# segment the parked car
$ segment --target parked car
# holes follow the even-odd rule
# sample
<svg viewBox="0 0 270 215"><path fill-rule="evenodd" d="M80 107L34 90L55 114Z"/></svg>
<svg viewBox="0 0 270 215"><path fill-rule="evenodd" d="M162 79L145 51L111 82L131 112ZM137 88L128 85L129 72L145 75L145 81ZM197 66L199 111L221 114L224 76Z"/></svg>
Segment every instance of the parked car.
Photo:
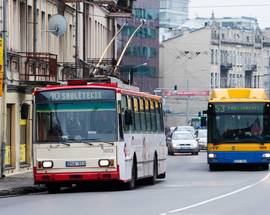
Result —
<svg viewBox="0 0 270 215"><path fill-rule="evenodd" d="M195 131L194 127L190 126L177 126L174 131L187 131L193 134L194 135L195 135Z"/></svg>
<svg viewBox="0 0 270 215"><path fill-rule="evenodd" d="M172 135L172 137L169 143L168 144L168 151L169 155L174 155L174 153L191 153L195 155L198 155L199 150L199 146L194 135L188 131L175 131Z"/></svg>
<svg viewBox="0 0 270 215"><path fill-rule="evenodd" d="M207 149L207 129L197 129L195 135L196 133L196 138L198 142L200 149Z"/></svg>

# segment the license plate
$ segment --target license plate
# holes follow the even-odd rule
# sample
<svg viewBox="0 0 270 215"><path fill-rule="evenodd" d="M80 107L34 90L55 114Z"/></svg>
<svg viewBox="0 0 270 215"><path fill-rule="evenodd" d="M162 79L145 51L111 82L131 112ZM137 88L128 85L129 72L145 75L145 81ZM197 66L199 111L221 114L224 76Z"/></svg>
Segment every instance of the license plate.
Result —
<svg viewBox="0 0 270 215"><path fill-rule="evenodd" d="M234 160L234 163L247 163L247 160Z"/></svg>
<svg viewBox="0 0 270 215"><path fill-rule="evenodd" d="M86 166L86 161L66 161L66 167L82 167Z"/></svg>
<svg viewBox="0 0 270 215"><path fill-rule="evenodd" d="M190 146L181 146L181 149L190 149Z"/></svg>

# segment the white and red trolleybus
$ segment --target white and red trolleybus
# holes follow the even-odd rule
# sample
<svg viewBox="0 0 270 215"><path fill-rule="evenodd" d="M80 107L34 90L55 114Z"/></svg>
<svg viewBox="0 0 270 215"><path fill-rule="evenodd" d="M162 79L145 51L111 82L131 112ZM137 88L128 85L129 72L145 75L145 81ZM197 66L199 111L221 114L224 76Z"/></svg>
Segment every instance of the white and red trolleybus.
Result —
<svg viewBox="0 0 270 215"><path fill-rule="evenodd" d="M33 137L34 179L35 184L45 184L50 192L57 192L61 186L93 181L116 180L124 182L129 190L133 188L137 179L148 178L150 183L154 184L157 178L165 178L167 149L165 139L163 119L162 101L160 97L134 90L124 89L116 83L97 83L91 84L84 81L70 82L64 86L52 86L36 89L34 93L34 133Z"/></svg>

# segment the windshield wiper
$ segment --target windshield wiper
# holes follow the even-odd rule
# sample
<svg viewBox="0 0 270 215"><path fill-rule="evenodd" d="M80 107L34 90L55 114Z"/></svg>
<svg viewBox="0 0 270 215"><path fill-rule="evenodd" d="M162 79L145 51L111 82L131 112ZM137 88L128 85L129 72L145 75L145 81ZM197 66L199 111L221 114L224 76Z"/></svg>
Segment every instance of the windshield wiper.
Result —
<svg viewBox="0 0 270 215"><path fill-rule="evenodd" d="M86 140L91 140L95 142L104 143L111 144L109 145L114 145L114 142L106 141L101 140L98 138L94 138L92 139L88 139Z"/></svg>
<svg viewBox="0 0 270 215"><path fill-rule="evenodd" d="M86 144L90 146L93 146L93 144L89 142L81 140L78 142Z"/></svg>
<svg viewBox="0 0 270 215"><path fill-rule="evenodd" d="M59 142L57 142L67 146L70 146L70 144L66 142L68 141L62 137L60 139L59 137Z"/></svg>
<svg viewBox="0 0 270 215"><path fill-rule="evenodd" d="M60 141L58 143L68 146L70 146L70 144L65 141L67 140L63 139L60 139Z"/></svg>

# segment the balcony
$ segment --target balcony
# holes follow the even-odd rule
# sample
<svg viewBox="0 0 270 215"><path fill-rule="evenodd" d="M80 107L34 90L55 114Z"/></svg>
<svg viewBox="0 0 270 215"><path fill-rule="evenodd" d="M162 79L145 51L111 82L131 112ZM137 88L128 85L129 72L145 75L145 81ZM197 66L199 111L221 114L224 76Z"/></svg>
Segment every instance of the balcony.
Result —
<svg viewBox="0 0 270 215"><path fill-rule="evenodd" d="M246 71L250 71L252 72L256 70L257 70L257 65L255 64L247 64L244 66L244 70Z"/></svg>
<svg viewBox="0 0 270 215"><path fill-rule="evenodd" d="M221 63L220 68L221 71L227 71L232 69L233 68L232 63Z"/></svg>
<svg viewBox="0 0 270 215"><path fill-rule="evenodd" d="M8 52L8 68L9 66L8 78L12 81L16 81L20 83L27 82L27 83L48 82L56 82L57 80L58 65L57 62L57 55L49 53L44 53L22 52Z"/></svg>
<svg viewBox="0 0 270 215"><path fill-rule="evenodd" d="M78 59L77 64L77 69L76 71L76 66L74 62L68 62L58 63L61 65L60 70L60 81L66 81L72 79L86 78L87 79L93 76L93 72L95 68L95 67L99 60L98 58L93 58L95 59L88 59L85 61ZM111 59L103 59L97 72L96 75L110 75L113 71L115 63L116 64L115 60Z"/></svg>
<svg viewBox="0 0 270 215"><path fill-rule="evenodd" d="M107 5L112 5L116 6L118 1L116 0L93 0L93 3L100 5L109 4Z"/></svg>

